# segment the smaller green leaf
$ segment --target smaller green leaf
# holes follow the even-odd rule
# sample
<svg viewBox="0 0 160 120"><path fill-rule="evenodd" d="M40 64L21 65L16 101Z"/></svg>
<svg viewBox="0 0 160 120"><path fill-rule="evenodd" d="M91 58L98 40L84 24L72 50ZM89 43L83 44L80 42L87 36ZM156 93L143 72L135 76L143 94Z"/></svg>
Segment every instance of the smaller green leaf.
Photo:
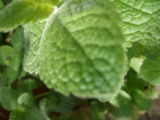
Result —
<svg viewBox="0 0 160 120"><path fill-rule="evenodd" d="M41 2L38 0L18 0L16 1L15 1L10 4L2 10L0 12L0 31L7 31L16 27L20 25L25 24L30 22L34 22L40 19L44 19L48 17L52 12L54 7L52 6L54 5L47 3L49 2Z"/></svg>
<svg viewBox="0 0 160 120"><path fill-rule="evenodd" d="M35 89L39 87L40 87L40 82L38 80L29 78L27 79L21 79L18 83L18 89L23 92L30 92Z"/></svg>
<svg viewBox="0 0 160 120"><path fill-rule="evenodd" d="M149 90L144 91L144 93L148 98L152 99L152 100L160 98L159 97L160 93L157 89L157 87L153 86L148 89Z"/></svg>
<svg viewBox="0 0 160 120"><path fill-rule="evenodd" d="M149 110L152 106L152 100L147 97L143 92L139 90L136 90L132 92L132 95L133 101L137 109L143 111Z"/></svg>
<svg viewBox="0 0 160 120"><path fill-rule="evenodd" d="M33 106L34 102L34 100L33 96L29 93L24 93L20 95L18 99L18 103L21 105L26 106Z"/></svg>
<svg viewBox="0 0 160 120"><path fill-rule="evenodd" d="M24 38L23 29L21 28L18 29L17 28L12 37L11 43L16 52L20 54L20 56L22 52L23 53L24 42Z"/></svg>
<svg viewBox="0 0 160 120"><path fill-rule="evenodd" d="M50 120L47 114L48 111L46 110L48 109L46 105L47 105L47 99L45 98L41 100L40 103L40 110L43 115L46 119L46 120Z"/></svg>
<svg viewBox="0 0 160 120"><path fill-rule="evenodd" d="M92 116L92 120L105 120L105 114L104 107L98 102L94 101L92 102L91 103L91 110Z"/></svg>
<svg viewBox="0 0 160 120"><path fill-rule="evenodd" d="M152 85L156 85L156 86L160 85L160 62L159 64L160 59L160 55L159 50L160 52L160 46L158 44L154 46L145 46L137 42L133 44L132 48L128 49L128 56L132 63L131 62L131 67L136 70L136 71L139 75L139 77L143 79ZM135 58L139 59L137 60L139 61L135 61Z"/></svg>
<svg viewBox="0 0 160 120"><path fill-rule="evenodd" d="M132 47L128 48L128 50L127 54L129 59L134 58L132 57L138 58L145 54L145 47L137 42L134 42L132 45Z"/></svg>
<svg viewBox="0 0 160 120"><path fill-rule="evenodd" d="M158 86L159 84L160 86L160 57L158 56L154 58L147 58L144 62L141 68L140 73L139 73L141 78L149 82L150 84Z"/></svg>
<svg viewBox="0 0 160 120"><path fill-rule="evenodd" d="M13 111L10 115L10 116L9 120L46 120L40 111L36 108L27 108L29 109L25 109L24 111L20 111L16 110L18 111Z"/></svg>
<svg viewBox="0 0 160 120"><path fill-rule="evenodd" d="M48 98L49 98L47 104L47 108L51 110L51 111L53 110L57 112L64 113L66 113L71 110L75 107L78 100L75 98L71 96L68 96L68 97L57 94L55 94L51 93Z"/></svg>
<svg viewBox="0 0 160 120"><path fill-rule="evenodd" d="M110 102L112 105L116 107L116 113L121 116L131 116L133 111L133 108L131 98L129 94L124 91L121 91L118 96L111 101Z"/></svg>
<svg viewBox="0 0 160 120"><path fill-rule="evenodd" d="M143 64L144 59L145 61L145 56L144 58L143 56L138 58L134 57L130 60L130 66L137 72L139 72L142 64Z"/></svg>
<svg viewBox="0 0 160 120"><path fill-rule="evenodd" d="M0 90L0 103L2 106L4 108L8 110L13 110L17 109L18 105L17 101L18 95L18 93L14 90L10 88L6 87L1 87Z"/></svg>
<svg viewBox="0 0 160 120"><path fill-rule="evenodd" d="M137 89L144 90L144 88L148 86L148 83L142 79L138 77L138 74L136 73L137 72L132 69L131 68L126 77L127 80L125 86L125 90L130 93L131 91Z"/></svg>
<svg viewBox="0 0 160 120"><path fill-rule="evenodd" d="M7 85L11 84L14 80L16 80L17 77L19 72L19 68L21 63L20 59L20 55L18 54L17 53L11 46L3 46L1 47L0 48L0 64L3 68L4 67L3 73L1 77L0 78L1 82L0 80L1 85L0 83L1 87L3 85Z"/></svg>
<svg viewBox="0 0 160 120"><path fill-rule="evenodd" d="M0 65L3 65L8 66L11 62L11 58L13 58L15 53L14 49L12 47L5 45L4 45L0 47Z"/></svg>

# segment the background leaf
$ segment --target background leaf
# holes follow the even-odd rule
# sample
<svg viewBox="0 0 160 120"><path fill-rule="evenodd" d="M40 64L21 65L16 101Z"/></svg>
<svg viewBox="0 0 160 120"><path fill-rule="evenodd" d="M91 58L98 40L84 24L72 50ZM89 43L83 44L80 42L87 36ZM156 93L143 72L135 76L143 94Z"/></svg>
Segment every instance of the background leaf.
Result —
<svg viewBox="0 0 160 120"><path fill-rule="evenodd" d="M117 9L120 14L122 20L121 27L125 36L126 39L128 43L138 41L145 45L147 45L152 46L156 44L160 44L160 21L159 13L160 15L160 1L158 0L133 0L128 1L124 0L114 0L114 2L118 9Z"/></svg>
<svg viewBox="0 0 160 120"><path fill-rule="evenodd" d="M21 71L22 66L21 68L23 53L23 43L24 39L22 29L17 29L13 34L13 38L10 38L11 43L8 45L6 45L0 46L0 65L1 65L3 69L2 70L2 75L0 76L0 80L1 86L4 85L9 85L17 79L18 79L19 73L20 75Z"/></svg>
<svg viewBox="0 0 160 120"><path fill-rule="evenodd" d="M155 54L154 58L152 57L147 58L144 62L142 66L139 75L140 73L140 77L149 82L150 84L158 86L159 84L160 86L160 54Z"/></svg>
<svg viewBox="0 0 160 120"><path fill-rule="evenodd" d="M6 87L1 87L0 90L0 103L5 109L10 110L16 110L18 106L17 100L18 98L18 93L14 90L10 88Z"/></svg>
<svg viewBox="0 0 160 120"><path fill-rule="evenodd" d="M143 92L142 92L138 90L134 90L133 94L132 92L133 102L134 102L136 107L140 110L142 111L147 110L149 110L151 108L152 104L151 98L150 100Z"/></svg>
<svg viewBox="0 0 160 120"><path fill-rule="evenodd" d="M36 0L19 0L15 1L10 4L2 10L0 12L0 31L7 31L16 27L20 25L25 24L30 22L34 22L40 19L44 19L48 17L53 11L53 5L46 2L40 2Z"/></svg>
<svg viewBox="0 0 160 120"><path fill-rule="evenodd" d="M9 120L45 120L44 116L42 115L40 111L36 108L29 108L31 109L26 109L23 111L13 111L10 116Z"/></svg>

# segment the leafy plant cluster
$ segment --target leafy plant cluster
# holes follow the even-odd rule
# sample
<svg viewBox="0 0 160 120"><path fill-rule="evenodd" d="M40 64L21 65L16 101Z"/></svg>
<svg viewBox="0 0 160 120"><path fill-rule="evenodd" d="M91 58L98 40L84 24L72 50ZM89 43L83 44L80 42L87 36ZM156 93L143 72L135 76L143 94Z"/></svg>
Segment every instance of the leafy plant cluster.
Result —
<svg viewBox="0 0 160 120"><path fill-rule="evenodd" d="M60 0L0 0L0 90L0 107L1 105L0 116L1 119L18 120L106 120L108 117L114 120L138 120L140 115L151 108L153 99L157 98L160 94L155 90L160 83L160 0ZM3 112L4 110L10 113L8 119Z"/></svg>

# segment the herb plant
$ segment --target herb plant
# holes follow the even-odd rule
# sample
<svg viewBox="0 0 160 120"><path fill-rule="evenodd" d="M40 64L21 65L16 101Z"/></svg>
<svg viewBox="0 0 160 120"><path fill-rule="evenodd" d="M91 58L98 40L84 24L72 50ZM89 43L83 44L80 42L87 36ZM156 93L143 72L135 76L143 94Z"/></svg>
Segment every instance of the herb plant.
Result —
<svg viewBox="0 0 160 120"><path fill-rule="evenodd" d="M10 112L8 120L106 120L108 116L114 120L138 120L140 115L151 108L153 99L157 98L159 94L155 89L160 83L160 0L58 0L0 0L0 81L0 104L5 110ZM1 111L0 113L1 119L6 119Z"/></svg>

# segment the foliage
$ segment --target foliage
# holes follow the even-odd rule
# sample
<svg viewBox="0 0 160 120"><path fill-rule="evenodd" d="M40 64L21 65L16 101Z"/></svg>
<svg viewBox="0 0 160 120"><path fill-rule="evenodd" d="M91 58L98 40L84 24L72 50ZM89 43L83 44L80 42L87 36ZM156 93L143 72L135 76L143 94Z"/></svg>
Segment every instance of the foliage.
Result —
<svg viewBox="0 0 160 120"><path fill-rule="evenodd" d="M139 115L152 107L152 100L160 95L155 89L160 83L160 18L160 1L158 0L93 0L4 0L0 0L0 90L0 106L10 113L8 120L105 120L107 116L115 120L138 120ZM0 110L0 119L5 119L3 115Z"/></svg>

